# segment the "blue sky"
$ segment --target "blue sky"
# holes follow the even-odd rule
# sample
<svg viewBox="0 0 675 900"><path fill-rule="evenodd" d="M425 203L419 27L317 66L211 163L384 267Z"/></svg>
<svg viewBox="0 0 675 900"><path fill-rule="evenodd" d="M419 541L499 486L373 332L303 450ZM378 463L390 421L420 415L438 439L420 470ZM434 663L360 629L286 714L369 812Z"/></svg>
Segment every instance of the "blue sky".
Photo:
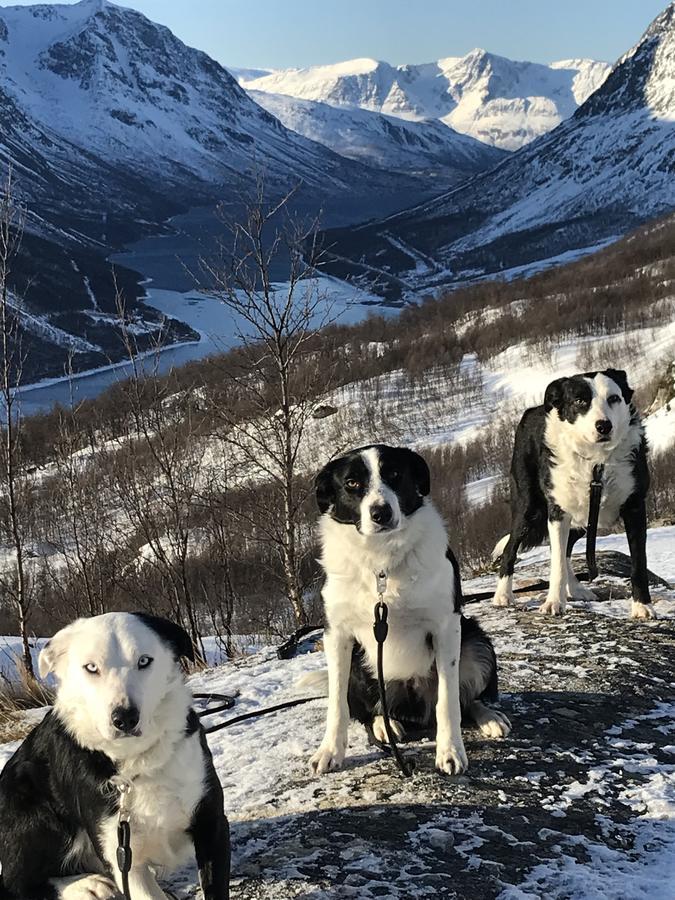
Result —
<svg viewBox="0 0 675 900"><path fill-rule="evenodd" d="M126 0L121 5L134 7L149 17L170 27L184 42L204 50L225 65L280 68L333 62L365 55L394 63L431 61L444 56L461 55L477 46L512 58L545 62L578 56L613 61L635 42L650 22L667 4L665 0L416 0L227 0Z"/></svg>

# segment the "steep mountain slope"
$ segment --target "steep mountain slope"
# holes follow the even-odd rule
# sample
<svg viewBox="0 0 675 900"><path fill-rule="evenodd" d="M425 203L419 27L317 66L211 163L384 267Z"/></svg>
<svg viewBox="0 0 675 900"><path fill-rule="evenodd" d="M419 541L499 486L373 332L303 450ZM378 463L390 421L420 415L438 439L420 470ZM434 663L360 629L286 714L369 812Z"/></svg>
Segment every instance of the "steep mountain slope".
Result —
<svg viewBox="0 0 675 900"><path fill-rule="evenodd" d="M327 146L344 156L388 169L409 173L417 172L437 175L446 184L457 183L476 173L493 167L505 157L506 153L457 132L437 120L409 121L359 108L340 108L316 101L302 100L285 95L251 91L252 98L290 129Z"/></svg>
<svg viewBox="0 0 675 900"><path fill-rule="evenodd" d="M436 199L382 221L366 225L349 233L331 232L326 239L333 252L331 271L342 276L362 276L391 298L512 269L605 241L628 230L631 226L675 208L675 3L671 3L647 30L639 42L615 65L604 84L567 120L550 133L516 153L493 170Z"/></svg>
<svg viewBox="0 0 675 900"><path fill-rule="evenodd" d="M549 66L527 62L516 62L476 48L463 57L449 57L430 64L394 66L371 59L357 59L334 65L276 71L261 77L238 76L246 89L293 96L300 99L320 101L335 106L366 109L411 120L438 119L455 129L489 144L510 150L516 149L553 128L572 113L603 81L610 69L607 64L590 60L569 60L553 63Z"/></svg>
<svg viewBox="0 0 675 900"><path fill-rule="evenodd" d="M372 203L380 215L433 192L434 185L376 170L344 158L290 130L254 102L225 69L202 52L187 47L168 30L134 11L100 0L84 0L73 4L0 7L0 181L8 164L13 168L18 197L27 207L27 234L10 288L18 299L16 309L24 325L30 377L62 370L68 352L74 350L74 368L101 364L124 351L110 319L91 319L90 283L97 282L97 303L108 315L114 311L114 284L105 258L110 250L147 233L161 231L164 219L190 206L234 199L262 173L270 195L302 181L305 196L318 206L330 197L367 203L369 195L385 200L384 206ZM121 273L133 312L156 334L157 316L137 302L143 294L139 274ZM66 335L40 325L42 343L37 342L35 318L44 325L55 316ZM170 325L169 338L196 337L190 330Z"/></svg>
<svg viewBox="0 0 675 900"><path fill-rule="evenodd" d="M0 14L3 54L0 61L3 88L33 121L115 165L130 166L177 186L185 196L197 186L231 182L243 173L250 173L256 163L271 178L288 180L292 171L296 178L321 185L332 180L342 188L353 175L341 159L289 131L250 99L228 72L204 53L185 46L168 29L149 21L140 13L99 0L82 0L77 4L3 8Z"/></svg>

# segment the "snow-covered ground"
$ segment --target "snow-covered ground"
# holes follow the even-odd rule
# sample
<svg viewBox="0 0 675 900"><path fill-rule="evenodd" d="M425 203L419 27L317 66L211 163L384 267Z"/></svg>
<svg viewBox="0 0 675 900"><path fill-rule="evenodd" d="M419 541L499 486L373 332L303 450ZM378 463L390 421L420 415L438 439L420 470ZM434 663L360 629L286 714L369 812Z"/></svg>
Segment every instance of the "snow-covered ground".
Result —
<svg viewBox="0 0 675 900"><path fill-rule="evenodd" d="M671 900L675 860L675 710L672 700L673 659L663 656L670 628L663 622L628 622L625 603L576 604L562 621L539 618L526 604L500 611L486 601L466 607L492 635L500 661L503 701L515 729L506 741L487 742L468 729L466 737L470 763L469 774L446 780L432 773L432 747L427 740L410 747L417 766L413 780L401 780L389 761L368 746L363 728L351 727L348 763L342 772L319 778L308 773L307 761L322 735L325 701L317 699L302 707L242 723L209 736L232 828L234 856L234 898L272 900L295 897L414 900L435 897L573 900ZM194 691L239 694L235 711L214 716L208 724L310 693L296 684L302 675L325 666L322 651L280 662L273 647L261 647L253 654L191 677ZM675 527L651 531L648 544L652 568L671 577L675 570ZM187 867L171 880L170 889L184 900L195 897L195 868ZM0 745L0 765L4 764L18 744ZM600 540L601 548L620 546L614 538ZM670 616L675 615L675 593L670 592ZM483 589L494 581L492 575L478 582Z"/></svg>

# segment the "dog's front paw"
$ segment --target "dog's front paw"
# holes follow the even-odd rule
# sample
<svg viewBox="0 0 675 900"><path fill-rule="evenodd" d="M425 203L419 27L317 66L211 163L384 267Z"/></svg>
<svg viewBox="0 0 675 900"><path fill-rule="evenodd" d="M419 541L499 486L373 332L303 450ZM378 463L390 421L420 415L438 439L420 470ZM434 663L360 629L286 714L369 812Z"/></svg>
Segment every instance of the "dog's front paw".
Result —
<svg viewBox="0 0 675 900"><path fill-rule="evenodd" d="M116 900L121 896L112 880L102 875L89 875L89 876L61 879L57 883L57 888L59 900Z"/></svg>
<svg viewBox="0 0 675 900"><path fill-rule="evenodd" d="M373 720L372 729L375 739L383 743L388 743L389 741L385 726L384 719L382 716L378 716ZM403 726L396 720L390 718L390 723L392 731L396 740L402 740L405 733Z"/></svg>
<svg viewBox="0 0 675 900"><path fill-rule="evenodd" d="M335 771L341 767L345 757L345 748L340 748L335 745L330 746L322 744L310 760L310 769L315 774L324 774L330 771Z"/></svg>
<svg viewBox="0 0 675 900"><path fill-rule="evenodd" d="M566 606L566 602L563 598L557 597L549 598L539 607L538 612L542 614L546 614L554 616L562 616L565 612Z"/></svg>
<svg viewBox="0 0 675 900"><path fill-rule="evenodd" d="M499 607L509 607L515 603L515 596L510 583L510 578L500 578L493 596L493 605Z"/></svg>
<svg viewBox="0 0 675 900"><path fill-rule="evenodd" d="M458 775L465 771L468 767L468 760L462 740L457 743L448 745L442 744L437 745L435 764L437 769L441 772L451 775Z"/></svg>
<svg viewBox="0 0 675 900"><path fill-rule="evenodd" d="M493 604L494 606L503 608L511 606L515 604L515 596L512 591L496 591L493 597Z"/></svg>
<svg viewBox="0 0 675 900"><path fill-rule="evenodd" d="M511 724L508 718L504 715L494 710L490 710L488 715L478 726L480 731L485 737L492 738L502 738L508 736L511 730Z"/></svg>
<svg viewBox="0 0 675 900"><path fill-rule="evenodd" d="M636 619L656 619L657 616L651 603L646 604L633 599L631 607L630 617Z"/></svg>

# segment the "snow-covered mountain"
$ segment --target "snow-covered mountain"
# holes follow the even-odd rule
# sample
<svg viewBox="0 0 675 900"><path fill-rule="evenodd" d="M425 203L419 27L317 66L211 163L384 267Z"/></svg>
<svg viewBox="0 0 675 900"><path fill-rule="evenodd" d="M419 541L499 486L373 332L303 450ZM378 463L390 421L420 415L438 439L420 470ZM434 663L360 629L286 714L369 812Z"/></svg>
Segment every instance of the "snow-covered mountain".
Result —
<svg viewBox="0 0 675 900"><path fill-rule="evenodd" d="M1 8L0 13L0 75L4 90L34 123L115 165L123 165L178 186L185 195L197 186L229 183L258 166L269 179L300 179L322 185L331 181L343 188L353 177L340 158L288 130L251 100L227 71L206 54L186 46L166 28L152 22L138 12L100 0L83 0L75 4Z"/></svg>
<svg viewBox="0 0 675 900"><path fill-rule="evenodd" d="M606 63L583 59L565 60L546 65L513 61L478 48L462 57L449 57L430 64L395 66L371 59L356 59L333 65L275 71L258 77L238 72L240 83L249 90L280 94L352 109L361 108L414 121L437 119L456 130L495 146L510 150L516 149L553 128L570 115L602 83L611 68Z"/></svg>
<svg viewBox="0 0 675 900"><path fill-rule="evenodd" d="M251 95L259 105L266 109L290 129L327 146L343 156L384 168L408 173L433 174L442 177L444 186L461 181L476 173L493 167L506 156L506 152L459 133L437 120L414 121L387 115L360 108L335 107L318 101L298 99L287 95L250 91Z"/></svg>
<svg viewBox="0 0 675 900"><path fill-rule="evenodd" d="M517 269L619 236L635 224L675 209L675 1L650 26L638 43L617 62L605 82L572 116L553 131L512 155L496 168L431 201L387 219L347 232L331 232L328 242L336 255L334 271L343 276L361 276L378 282L383 293L398 297L432 287Z"/></svg>
<svg viewBox="0 0 675 900"><path fill-rule="evenodd" d="M252 100L227 70L202 52L186 46L168 30L135 11L101 0L83 0L74 4L0 7L0 181L10 163L19 197L27 206L27 238L14 271L13 292L24 299L26 326L35 317L58 316L62 348L69 344L68 329L75 329L72 347L90 346L91 354L75 353L74 368L105 361L95 356L122 352L118 334L111 343L102 333L107 327L105 319L96 319L97 340L85 338L92 330L90 284L97 283L97 302L106 313L114 312L114 289L105 255L112 249L146 233L160 231L163 220L187 207L235 198L261 174L269 194L302 181L304 194L318 205L332 197L344 204L373 202L380 215L434 191L420 180L375 169L343 157L289 129ZM57 350L49 361L49 338L45 348L27 331L25 345L49 363L50 375L66 358ZM143 294L137 279L130 273L125 279L130 304ZM42 362L29 367L32 378L44 369Z"/></svg>

